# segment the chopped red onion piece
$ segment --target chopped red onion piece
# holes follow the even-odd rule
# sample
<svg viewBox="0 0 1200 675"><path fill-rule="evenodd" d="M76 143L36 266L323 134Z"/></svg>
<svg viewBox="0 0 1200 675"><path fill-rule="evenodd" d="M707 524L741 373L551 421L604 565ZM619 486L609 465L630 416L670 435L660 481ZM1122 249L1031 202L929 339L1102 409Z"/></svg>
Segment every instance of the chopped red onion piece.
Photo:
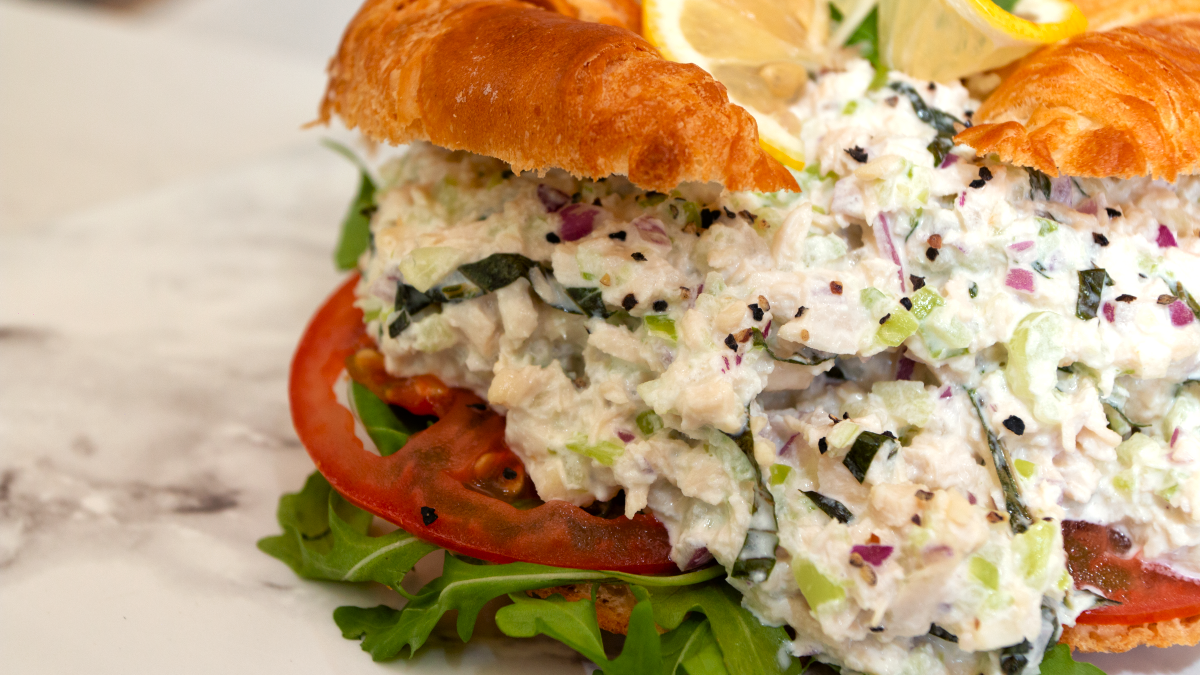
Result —
<svg viewBox="0 0 1200 675"><path fill-rule="evenodd" d="M636 438L633 434L629 432L624 430L617 431L618 438L625 443L631 442Z"/></svg>
<svg viewBox="0 0 1200 675"><path fill-rule="evenodd" d="M769 336L773 321L773 320L769 320L765 327L763 331L764 338Z"/></svg>
<svg viewBox="0 0 1200 675"><path fill-rule="evenodd" d="M939 168L947 168L957 163L960 159L958 155L954 154L947 154L944 159Z"/></svg>
<svg viewBox="0 0 1200 675"><path fill-rule="evenodd" d="M797 433L789 437L787 440L779 450L777 454L781 456L788 452L791 448L795 439L800 435Z"/></svg>
<svg viewBox="0 0 1200 675"><path fill-rule="evenodd" d="M1178 246L1175 236L1167 226L1160 224L1159 227L1156 241L1158 245L1163 248L1174 247Z"/></svg>
<svg viewBox="0 0 1200 675"><path fill-rule="evenodd" d="M643 239L651 243L662 246L670 247L672 243L665 231L660 220L652 216L647 216L643 215L635 219L632 224L641 234Z"/></svg>
<svg viewBox="0 0 1200 675"><path fill-rule="evenodd" d="M1175 447L1175 441L1179 440L1179 427L1175 427L1175 431L1171 431L1171 448Z"/></svg>
<svg viewBox="0 0 1200 675"><path fill-rule="evenodd" d="M1169 307L1170 317L1173 325L1177 327L1185 326L1191 323L1194 319L1192 312L1183 301L1176 300Z"/></svg>
<svg viewBox="0 0 1200 675"><path fill-rule="evenodd" d="M1006 285L1011 288L1022 291L1030 292L1034 292L1034 277L1032 272L1024 269L1010 269L1006 278Z"/></svg>
<svg viewBox="0 0 1200 675"><path fill-rule="evenodd" d="M1072 179L1068 176L1060 176L1052 179L1051 184L1051 201L1067 205L1072 204L1073 186Z"/></svg>
<svg viewBox="0 0 1200 675"><path fill-rule="evenodd" d="M952 387L948 386L942 391L938 399L946 399L951 398L952 394L953 394Z"/></svg>
<svg viewBox="0 0 1200 675"><path fill-rule="evenodd" d="M1027 250L1031 248L1035 245L1035 241L1022 241L1009 245L1009 249L1016 251L1023 251Z"/></svg>
<svg viewBox="0 0 1200 675"><path fill-rule="evenodd" d="M913 372L916 362L906 357L901 357L898 362L896 375L896 379L902 381L907 381L912 379Z"/></svg>
<svg viewBox="0 0 1200 675"><path fill-rule="evenodd" d="M556 212L564 206L570 201L570 196L554 188L544 184L540 184L537 189L537 196L546 209L548 213Z"/></svg>
<svg viewBox="0 0 1200 675"><path fill-rule="evenodd" d="M1096 215L1098 211L1098 207L1095 201L1089 198L1082 203L1076 210L1081 213L1092 215Z"/></svg>
<svg viewBox="0 0 1200 675"><path fill-rule="evenodd" d="M1109 323L1113 323L1115 320L1115 306L1110 302L1105 302L1102 308L1103 314L1105 318Z"/></svg>
<svg viewBox="0 0 1200 675"><path fill-rule="evenodd" d="M702 547L694 552L686 567L683 569L688 570L697 568L704 565L713 560L713 556L706 547Z"/></svg>
<svg viewBox="0 0 1200 675"><path fill-rule="evenodd" d="M852 548L852 554L856 553L866 562L876 567L880 566L891 555L894 550L892 546L884 545L857 545Z"/></svg>
<svg viewBox="0 0 1200 675"><path fill-rule="evenodd" d="M971 505L976 505L977 503L977 499L973 493L968 492L967 497L968 495L968 500Z"/></svg>
<svg viewBox="0 0 1200 675"><path fill-rule="evenodd" d="M875 236L878 244L882 251L888 253L895 264L899 267L898 274L900 281L900 286L901 292L905 292L906 288L904 269L896 246L893 240L890 227L888 214L881 212L878 216L873 227Z"/></svg>
<svg viewBox="0 0 1200 675"><path fill-rule="evenodd" d="M964 190L961 194L958 203L959 207L965 206L966 196L967 198L967 192Z"/></svg>
<svg viewBox="0 0 1200 675"><path fill-rule="evenodd" d="M559 211L562 221L560 232L563 241L575 241L588 235L594 230L596 217L601 213L601 209L587 204L572 204Z"/></svg>

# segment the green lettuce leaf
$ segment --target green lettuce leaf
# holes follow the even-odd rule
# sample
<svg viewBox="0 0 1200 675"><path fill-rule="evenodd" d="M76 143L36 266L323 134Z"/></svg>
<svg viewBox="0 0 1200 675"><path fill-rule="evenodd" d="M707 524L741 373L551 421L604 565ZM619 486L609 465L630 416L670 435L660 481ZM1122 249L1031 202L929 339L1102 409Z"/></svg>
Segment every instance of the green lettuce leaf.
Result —
<svg viewBox="0 0 1200 675"><path fill-rule="evenodd" d="M282 534L261 539L257 548L289 565L298 576L309 579L340 581L374 581L396 588L417 561L438 548L400 530L378 537L369 536L367 532L374 516L346 502L319 473L315 471L307 480L303 489L298 493L284 495L279 504L277 518L283 530Z"/></svg>
<svg viewBox="0 0 1200 675"><path fill-rule="evenodd" d="M785 649L790 640L782 627L765 626L741 604L739 592L723 581L714 581L707 584L657 589L651 589L652 604L657 624L668 630L675 630L681 625L690 612L701 612L707 617L714 637L724 656L724 662L729 672L736 675L749 674L765 675L776 674L795 674L803 671L801 663L786 654ZM785 657L786 665L780 663L780 655Z"/></svg>
<svg viewBox="0 0 1200 675"><path fill-rule="evenodd" d="M470 641L479 612L485 604L494 598L535 589L585 582L624 581L640 585L669 588L708 581L724 573L716 566L666 578L612 572L566 569L528 563L513 563L498 565L472 563L453 554L447 554L442 575L422 588L402 610L393 615L391 624L382 625L368 612L383 613L379 608L367 609L342 607L333 616L344 633L350 629L361 630L362 648L378 661L414 654L426 641L443 615L452 610L457 611L457 631L463 642Z"/></svg>
<svg viewBox="0 0 1200 675"><path fill-rule="evenodd" d="M1076 662L1072 657L1070 647L1061 643L1046 651L1040 666L1040 675L1105 675L1101 669L1091 664Z"/></svg>
<svg viewBox="0 0 1200 675"><path fill-rule="evenodd" d="M656 630L647 590L633 585L632 590L638 601L631 613L626 640L621 654L615 659L609 660L604 650L596 614L594 598L568 602L558 594L545 599L531 598L523 594L513 594L509 596L513 603L500 609L496 616L497 625L503 633L513 637L533 637L539 634L546 635L571 647L601 668L605 675L644 675L657 672L662 665L660 638Z"/></svg>

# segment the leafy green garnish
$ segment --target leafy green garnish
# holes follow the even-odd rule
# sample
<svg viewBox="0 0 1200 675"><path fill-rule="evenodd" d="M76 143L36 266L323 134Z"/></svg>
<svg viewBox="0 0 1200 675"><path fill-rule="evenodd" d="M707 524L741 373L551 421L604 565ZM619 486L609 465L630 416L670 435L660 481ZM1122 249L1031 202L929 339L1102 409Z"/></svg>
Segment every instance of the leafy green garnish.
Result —
<svg viewBox="0 0 1200 675"><path fill-rule="evenodd" d="M493 292L511 284L527 276L529 271L538 264L523 255L507 253L497 253L477 262L460 266L457 270L486 293Z"/></svg>
<svg viewBox="0 0 1200 675"><path fill-rule="evenodd" d="M369 436L382 456L388 456L404 446L411 433L387 403L378 398L366 387L355 381L351 381L351 396L355 412L363 424Z"/></svg>
<svg viewBox="0 0 1200 675"><path fill-rule="evenodd" d="M259 549L287 564L299 576L303 578L338 581L374 581L396 588L418 560L438 548L400 530L375 538L367 534L373 516L347 502L333 490L321 474L314 471L300 492L283 495L276 514L284 534L263 538L258 543Z"/></svg>
<svg viewBox="0 0 1200 675"><path fill-rule="evenodd" d="M845 46L857 46L862 57L870 61L875 71L875 75L869 86L869 90L878 90L887 84L888 74L888 68L883 64L879 47L878 26L878 8L874 7L864 18L847 39Z"/></svg>
<svg viewBox="0 0 1200 675"><path fill-rule="evenodd" d="M729 675L725 665L723 655L713 636L711 625L706 617L692 614L678 628L663 635L661 639L661 651L663 664L662 675L677 675L681 666L688 675Z"/></svg>
<svg viewBox="0 0 1200 675"><path fill-rule="evenodd" d="M609 313L603 301L600 288L596 287L574 287L565 289L569 297L575 302L585 315L595 317L606 318Z"/></svg>
<svg viewBox="0 0 1200 675"><path fill-rule="evenodd" d="M1036 169L1026 167L1030 186L1030 200L1035 199L1035 194L1040 194L1042 199L1049 201L1052 189L1051 179L1044 173Z"/></svg>
<svg viewBox="0 0 1200 675"><path fill-rule="evenodd" d="M937 134L927 148L934 157L934 166L938 168L954 146L953 138L956 134L955 124L964 125L961 121L949 114L936 108L929 106L915 89L911 85L901 82L892 82L889 87L898 93L908 98L917 117L934 128Z"/></svg>
<svg viewBox="0 0 1200 675"><path fill-rule="evenodd" d="M605 675L643 675L659 671L663 666L660 638L656 630L648 592L635 584L631 589L638 601L630 615L627 636L622 653L615 659L609 660L604 650L596 615L594 598L570 602L557 595L544 599L531 598L523 594L509 594L513 604L502 608L496 613L496 622L501 631L512 637L533 637L542 633L574 649L600 667Z"/></svg>
<svg viewBox="0 0 1200 675"><path fill-rule="evenodd" d="M888 436L868 431L862 431L855 440L850 450L844 458L843 463L859 483L863 482L870 466L879 449L885 444L896 440Z"/></svg>
<svg viewBox="0 0 1200 675"><path fill-rule="evenodd" d="M844 524L848 523L853 519L853 515L845 505L838 501L814 491L803 491L803 493L819 507L826 514Z"/></svg>
<svg viewBox="0 0 1200 675"><path fill-rule="evenodd" d="M1010 516L1010 526L1016 534L1025 532L1034 521L1020 493L1017 481L1014 475L1007 450L1002 441L989 426L983 413L983 404L977 392L973 389L966 390L986 436L987 441L1005 498L1006 509Z"/></svg>
<svg viewBox="0 0 1200 675"><path fill-rule="evenodd" d="M1071 650L1068 645L1060 643L1047 650L1040 665L1040 675L1105 675L1101 669L1091 664L1076 662L1071 655Z"/></svg>
<svg viewBox="0 0 1200 675"><path fill-rule="evenodd" d="M376 207L375 198L377 187L363 161L351 150L345 146L330 139L323 139L323 144L347 158L360 169L360 181L357 195L350 205L343 220L338 244L335 250L334 260L338 270L350 270L357 267L359 257L370 246L371 235L369 226L370 218Z"/></svg>
<svg viewBox="0 0 1200 675"><path fill-rule="evenodd" d="M1113 284L1112 280L1104 268L1096 268L1078 272L1079 289L1076 313L1077 317L1082 320L1088 320L1096 318L1101 301L1104 286Z"/></svg>

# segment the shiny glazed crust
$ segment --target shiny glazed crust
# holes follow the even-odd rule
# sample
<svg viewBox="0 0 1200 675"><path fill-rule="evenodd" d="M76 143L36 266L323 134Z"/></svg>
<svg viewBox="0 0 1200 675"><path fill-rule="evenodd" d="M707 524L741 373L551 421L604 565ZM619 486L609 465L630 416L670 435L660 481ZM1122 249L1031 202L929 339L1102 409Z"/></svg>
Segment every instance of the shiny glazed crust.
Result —
<svg viewBox="0 0 1200 675"><path fill-rule="evenodd" d="M1050 175L1130 178L1147 175L1172 181L1200 168L1200 17L1163 19L1104 33L1088 33L1028 56L986 101L975 116L976 125L957 135L954 141L971 147L981 155L995 153L1004 161L1041 170Z"/></svg>
<svg viewBox="0 0 1200 675"><path fill-rule="evenodd" d="M1168 621L1130 626L1116 625L1080 625L1064 628L1061 640L1076 650L1087 652L1124 652L1141 645L1147 645L1157 647L1168 647L1178 645L1194 645L1200 642L1200 616Z"/></svg>
<svg viewBox="0 0 1200 675"><path fill-rule="evenodd" d="M370 139L397 144L419 139L505 160L517 171L562 168L578 176L599 177L622 173L642 188L666 191L684 181L717 181L732 190L798 190L793 176L759 147L756 123L746 111L730 103L724 87L697 66L666 61L645 39L625 29L581 21L513 0L367 0L348 28L329 68L329 83L321 109L321 122L336 114L351 128L357 127Z"/></svg>

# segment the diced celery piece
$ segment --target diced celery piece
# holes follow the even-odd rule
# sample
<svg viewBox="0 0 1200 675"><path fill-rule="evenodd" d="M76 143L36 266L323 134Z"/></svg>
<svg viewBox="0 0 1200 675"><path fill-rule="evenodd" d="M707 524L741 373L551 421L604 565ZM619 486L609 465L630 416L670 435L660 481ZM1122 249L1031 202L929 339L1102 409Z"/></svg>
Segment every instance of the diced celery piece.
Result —
<svg viewBox="0 0 1200 675"><path fill-rule="evenodd" d="M968 570L970 575L986 587L992 590L998 590L999 586L999 571L995 565L982 557L974 556L968 561Z"/></svg>
<svg viewBox="0 0 1200 675"><path fill-rule="evenodd" d="M1037 419L1045 423L1056 423L1062 416L1062 407L1057 388L1058 380L1058 367L1066 352L1062 336L1062 318L1054 312L1034 312L1021 320L1008 343L1008 362L1005 373L1010 389L1030 407Z"/></svg>
<svg viewBox="0 0 1200 675"><path fill-rule="evenodd" d="M663 428L663 421L660 416L650 409L639 414L636 419L636 424L640 431L646 436L650 436Z"/></svg>
<svg viewBox="0 0 1200 675"><path fill-rule="evenodd" d="M870 392L880 398L885 408L894 416L913 426L922 427L927 424L933 412L934 403L932 398L920 381L888 381L875 383Z"/></svg>
<svg viewBox="0 0 1200 675"><path fill-rule="evenodd" d="M1131 494L1136 489L1137 481L1135 473L1131 470L1125 470L1112 478L1112 485L1118 490L1127 494Z"/></svg>
<svg viewBox="0 0 1200 675"><path fill-rule="evenodd" d="M437 282L455 270L467 257L463 251L452 247L435 246L416 248L398 263L405 282L424 293Z"/></svg>
<svg viewBox="0 0 1200 675"><path fill-rule="evenodd" d="M860 432L860 426L847 420L836 423L827 438L829 445L836 448L846 447L850 445Z"/></svg>
<svg viewBox="0 0 1200 675"><path fill-rule="evenodd" d="M1162 446L1155 440L1149 436L1139 433L1135 433L1128 439L1117 446L1116 453L1119 461L1126 467L1131 467L1141 463L1149 458L1162 453Z"/></svg>
<svg viewBox="0 0 1200 675"><path fill-rule="evenodd" d="M648 329L653 334L663 336L673 341L677 341L677 333L674 320L668 316L664 315L647 315L643 317L644 322Z"/></svg>
<svg viewBox="0 0 1200 675"><path fill-rule="evenodd" d="M880 343L893 347L898 346L918 330L919 324L910 312L897 305L890 313L888 317L878 330L875 336Z"/></svg>
<svg viewBox="0 0 1200 675"><path fill-rule="evenodd" d="M624 450L622 446L610 441L602 441L589 445L586 438L578 437L576 439L566 444L567 449L573 452L593 459L605 466L612 466L616 459L623 454Z"/></svg>
<svg viewBox="0 0 1200 675"><path fill-rule="evenodd" d="M810 236L805 239L803 252L804 262L807 267L814 267L826 262L839 259L847 254L848 248L845 242L840 237L832 235L824 235Z"/></svg>
<svg viewBox="0 0 1200 675"><path fill-rule="evenodd" d="M419 351L427 353L435 353L453 347L456 342L455 334L449 325L441 315L435 314L413 324L408 331L413 340L413 346Z"/></svg>
<svg viewBox="0 0 1200 675"><path fill-rule="evenodd" d="M933 310L921 324L920 334L931 354L935 358L949 358L966 352L966 348L970 346L973 337L969 329L951 313L948 308L938 307Z"/></svg>
<svg viewBox="0 0 1200 675"><path fill-rule="evenodd" d="M772 464L769 470L769 483L772 485L779 485L785 482L791 471L791 467L785 464L777 464Z"/></svg>
<svg viewBox="0 0 1200 675"><path fill-rule="evenodd" d="M926 286L915 292L911 297L912 306L911 313L917 320L922 321L935 309L945 304L944 300L937 292Z"/></svg>
<svg viewBox="0 0 1200 675"><path fill-rule="evenodd" d="M1032 462L1022 459L1016 459L1013 463L1016 470L1020 475L1027 479L1032 477L1036 471L1036 465Z"/></svg>
<svg viewBox="0 0 1200 675"><path fill-rule="evenodd" d="M1037 218L1039 225L1039 231L1038 236L1046 236L1055 232L1058 230L1058 226L1055 222L1045 218Z"/></svg>
<svg viewBox="0 0 1200 675"><path fill-rule="evenodd" d="M795 559L792 566L793 574L798 585L810 608L815 611L821 606L829 602L839 601L845 599L845 590L842 586L823 574L812 562L804 559Z"/></svg>
<svg viewBox="0 0 1200 675"><path fill-rule="evenodd" d="M1049 567L1050 559L1056 544L1057 528L1050 523L1042 521L1035 524L1023 533L1014 536L1012 546L1019 562L1019 568L1025 579L1034 587L1038 587L1043 584Z"/></svg>
<svg viewBox="0 0 1200 675"><path fill-rule="evenodd" d="M860 301L865 308L874 315L881 316L887 312L887 308L890 307L891 303L887 296L877 289L873 287L866 287L860 293Z"/></svg>
<svg viewBox="0 0 1200 675"><path fill-rule="evenodd" d="M1171 438L1176 428L1181 428L1188 432L1200 425L1200 402L1191 392L1188 388L1184 388L1176 398L1162 421L1162 433L1164 438Z"/></svg>

